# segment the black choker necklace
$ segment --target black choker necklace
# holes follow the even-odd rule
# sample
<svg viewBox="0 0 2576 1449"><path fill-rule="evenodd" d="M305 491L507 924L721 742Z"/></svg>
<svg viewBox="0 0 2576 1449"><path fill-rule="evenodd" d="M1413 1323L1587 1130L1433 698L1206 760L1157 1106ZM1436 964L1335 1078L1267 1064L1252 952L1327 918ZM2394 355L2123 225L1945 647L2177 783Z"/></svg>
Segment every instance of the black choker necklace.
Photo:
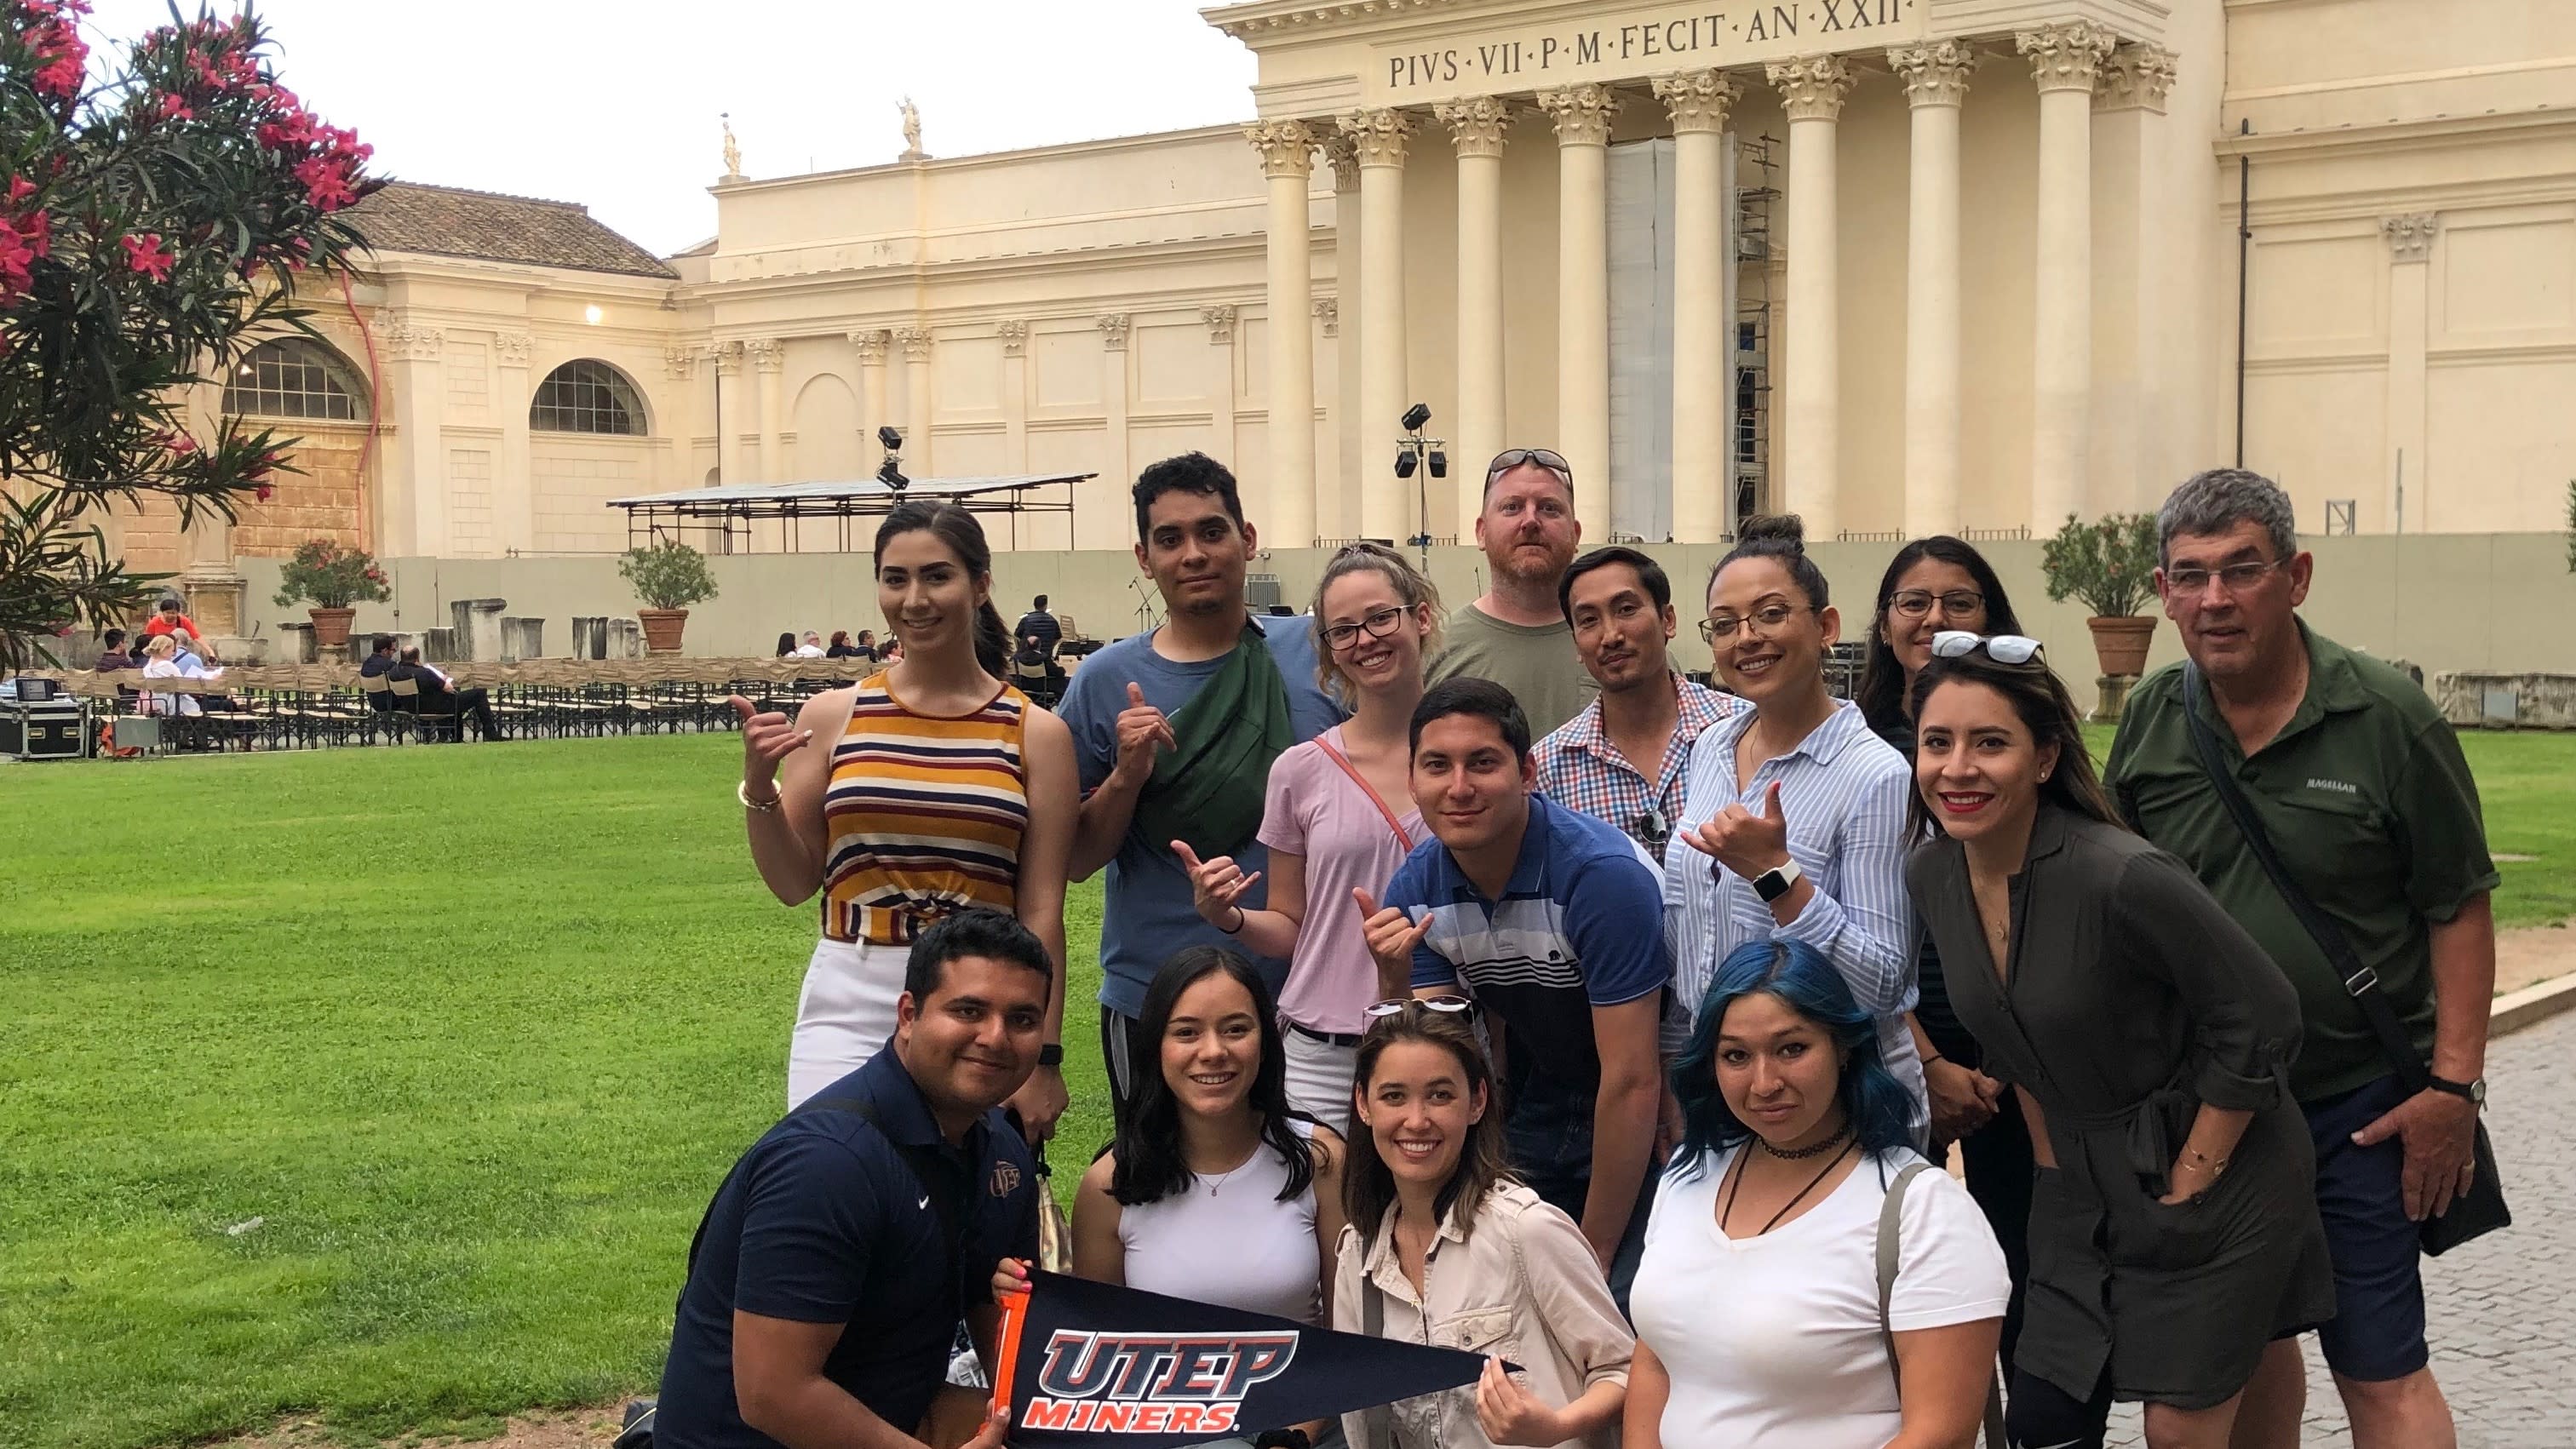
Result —
<svg viewBox="0 0 2576 1449"><path fill-rule="evenodd" d="M1806 1147L1795 1149L1782 1149L1774 1146L1757 1134L1754 1140L1764 1152L1775 1158L1783 1160L1798 1160L1816 1157L1840 1145L1850 1133L1847 1124L1828 1138Z"/></svg>

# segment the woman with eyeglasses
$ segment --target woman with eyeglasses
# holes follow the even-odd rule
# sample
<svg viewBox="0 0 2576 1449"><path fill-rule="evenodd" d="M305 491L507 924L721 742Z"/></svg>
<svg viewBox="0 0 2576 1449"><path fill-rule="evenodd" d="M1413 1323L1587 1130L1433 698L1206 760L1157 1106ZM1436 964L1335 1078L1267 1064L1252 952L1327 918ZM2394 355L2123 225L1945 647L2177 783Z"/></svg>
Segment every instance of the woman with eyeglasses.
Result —
<svg viewBox="0 0 2576 1449"><path fill-rule="evenodd" d="M1275 1004L1262 977L1244 958L1222 948L1195 945L1173 955L1148 986L1140 1019L1144 1039L1159 1043L1159 1071L1142 1074L1137 1100L1111 1146L1083 1176L1072 1213L1073 1272L1082 1278L1310 1323L1324 1322L1324 1290L1342 1233L1342 1141L1333 1131L1303 1119L1287 1102ZM1005 1258L996 1272L996 1293L1025 1286L1025 1263Z"/></svg>
<svg viewBox="0 0 2576 1449"><path fill-rule="evenodd" d="M1912 1105L1882 1064L1878 1028L1824 957L1800 941L1748 942L1724 961L1671 1078L1683 1105L1684 1139L1658 1195L1633 1302L1639 1339L1624 1436L1629 1449L1714 1445L1743 1449L1950 1449L1971 1443L1991 1396L1997 1330L2010 1291L2001 1253L1968 1195L1911 1147Z"/></svg>
<svg viewBox="0 0 2576 1449"><path fill-rule="evenodd" d="M1195 907L1207 922L1241 940L1250 953L1291 962L1280 1000L1286 1043L1289 1100L1301 1111L1339 1130L1347 1129L1352 1074L1367 1002L1407 991L1407 981L1382 981L1368 950L1353 888L1379 894L1425 831L1409 787L1408 720L1424 689L1424 661L1438 639L1440 610L1436 589L1399 552L1367 541L1345 547L1328 564L1311 605L1321 688L1353 713L1346 722L1284 752L1272 765L1258 841L1268 849L1267 870L1245 873L1230 855L1201 860L1181 841L1171 843L1192 877ZM1267 908L1248 910L1238 903L1245 891L1267 876Z"/></svg>
<svg viewBox="0 0 2576 1449"><path fill-rule="evenodd" d="M2083 745L2076 706L2029 638L1942 632L1910 690L1917 741L1914 823L1924 840L1909 862L1908 884L1947 965L1952 1004L1985 1050L1987 1071L2014 1087L2039 1162L2029 1221L2030 1276L2009 1404L2014 1444L2099 1445L2111 1402L2144 1400L2151 1449L2228 1446L2245 1386L2256 1372L2299 1374L2295 1334L2334 1316L2334 1288L2314 1194L2312 1142L2286 1081L2302 1028L2298 997L2279 969L2182 864L2119 825Z"/></svg>
<svg viewBox="0 0 2576 1449"><path fill-rule="evenodd" d="M1922 1070L1905 1014L1915 1006L1915 925L1903 878L1909 780L1904 757L1873 732L1857 706L1832 697L1821 668L1840 631L1823 573L1804 551L1801 521L1787 516L1748 519L1710 578L1700 635L1711 644L1720 681L1751 705L1701 735L1693 748L1682 816L1665 856L1665 917L1679 1000L1696 1008L1725 958L1745 942L1787 938L1815 947L1840 970L1853 996L1877 1021L1885 1064L1915 1104L1915 1137L1926 1135Z"/></svg>
<svg viewBox="0 0 2576 1449"><path fill-rule="evenodd" d="M2033 1164L2029 1135L2008 1089L1982 1070L1983 1053L1950 1006L1937 949L1926 934L1917 934L1918 1005L1906 1020L1923 1065L1934 1157L1955 1141L1960 1147L1968 1186L2003 1248L2016 1290L2003 1325L2001 1359L2008 1373L2020 1326L2021 1286L2027 1279L2026 1229ZM1940 631L2017 635L2021 627L2000 579L1978 550L1959 538L1942 535L1913 540L1897 551L1880 580L1862 677L1855 698L1869 726L1910 760L1914 753L1914 733L1905 688L1932 657L1932 640Z"/></svg>
<svg viewBox="0 0 2576 1449"><path fill-rule="evenodd" d="M1465 997L1377 1003L1358 1053L1354 1097L1359 1129L1351 1138L1344 1187L1349 1223L1337 1251L1331 1325L1339 1330L1487 1355L1478 1383L1342 1418L1353 1449L1479 1449L1494 1446L1616 1445L1635 1339L1614 1304L1597 1258L1573 1220L1512 1178L1490 1066L1474 1031Z"/></svg>

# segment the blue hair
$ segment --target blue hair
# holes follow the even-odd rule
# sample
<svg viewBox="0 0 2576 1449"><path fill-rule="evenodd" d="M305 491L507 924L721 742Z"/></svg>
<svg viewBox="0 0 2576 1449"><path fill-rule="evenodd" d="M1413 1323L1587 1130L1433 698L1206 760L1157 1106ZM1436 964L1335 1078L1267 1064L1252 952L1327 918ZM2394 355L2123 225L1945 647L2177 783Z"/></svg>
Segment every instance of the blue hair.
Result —
<svg viewBox="0 0 2576 1449"><path fill-rule="evenodd" d="M1836 1096L1863 1149L1874 1154L1912 1145L1912 1099L1886 1067L1874 1018L1859 1006L1837 969L1816 948L1795 940L1746 942L1723 960L1702 1002L1688 1047L1671 1068L1671 1083L1685 1118L1684 1139L1674 1158L1682 1175L1695 1174L1709 1154L1734 1146L1752 1135L1752 1129L1734 1114L1716 1085L1715 1062L1719 1034L1728 1009L1739 998L1758 993L1771 995L1825 1031L1844 1056Z"/></svg>

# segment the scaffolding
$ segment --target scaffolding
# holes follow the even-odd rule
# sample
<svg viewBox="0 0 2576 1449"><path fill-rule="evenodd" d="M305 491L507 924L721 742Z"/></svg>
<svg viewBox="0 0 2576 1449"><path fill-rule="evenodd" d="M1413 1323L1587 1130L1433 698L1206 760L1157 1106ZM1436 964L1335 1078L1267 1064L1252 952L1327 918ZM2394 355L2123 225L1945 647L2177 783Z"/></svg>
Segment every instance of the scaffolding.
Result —
<svg viewBox="0 0 2576 1449"><path fill-rule="evenodd" d="M1009 532L996 545L1019 548L1018 519L1023 515L1062 516L1070 535L1074 485L1097 476L1089 471L989 477L875 480L767 485L724 485L607 500L607 506L626 511L630 549L672 540L692 544L702 552L723 555L763 552L854 552L873 546L873 527L867 521L883 518L908 499L950 502L973 514L1007 516ZM807 546L804 523L823 523L830 542L818 551Z"/></svg>
<svg viewBox="0 0 2576 1449"><path fill-rule="evenodd" d="M1771 403L1775 297L1773 292L1774 212L1781 196L1774 182L1776 140L1767 132L1757 137L1737 136L1734 237L1738 277L1734 356L1734 393L1730 447L1733 489L1727 521L1730 538L1739 519L1763 511L1772 455Z"/></svg>

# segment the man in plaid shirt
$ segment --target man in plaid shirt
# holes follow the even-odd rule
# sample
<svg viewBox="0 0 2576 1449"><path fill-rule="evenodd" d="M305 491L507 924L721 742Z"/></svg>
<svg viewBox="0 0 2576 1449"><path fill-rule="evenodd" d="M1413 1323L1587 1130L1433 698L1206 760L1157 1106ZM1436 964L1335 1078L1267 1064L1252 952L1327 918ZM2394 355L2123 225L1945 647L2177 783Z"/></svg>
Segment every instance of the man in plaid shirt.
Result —
<svg viewBox="0 0 2576 1449"><path fill-rule="evenodd" d="M1702 733L1743 707L1741 701L1691 682L1670 666L1668 655L1678 625L1668 578L1654 559L1633 548L1612 545L1590 551L1570 564L1557 590L1581 663L1600 688L1598 697L1535 747L1536 787L1550 799L1620 828L1659 862L1681 812L1691 748Z"/></svg>

